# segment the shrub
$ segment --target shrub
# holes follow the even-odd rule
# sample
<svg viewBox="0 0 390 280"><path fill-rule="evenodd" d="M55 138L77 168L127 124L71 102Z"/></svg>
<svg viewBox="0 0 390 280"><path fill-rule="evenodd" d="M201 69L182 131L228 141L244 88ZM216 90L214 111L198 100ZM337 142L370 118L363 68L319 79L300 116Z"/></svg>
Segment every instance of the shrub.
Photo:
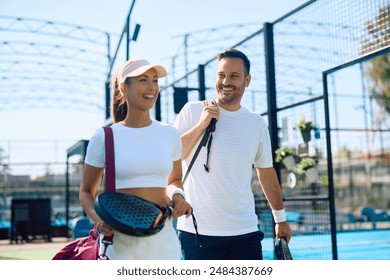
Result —
<svg viewBox="0 0 390 280"><path fill-rule="evenodd" d="M275 152L276 157L275 160L276 162L280 162L285 158L290 155L294 155L295 153L293 148L289 147L279 147Z"/></svg>
<svg viewBox="0 0 390 280"><path fill-rule="evenodd" d="M310 157L306 157L308 158L304 158L299 162L297 164L297 172L300 174L305 174L307 170L311 168L316 166L316 163L314 159Z"/></svg>
<svg viewBox="0 0 390 280"><path fill-rule="evenodd" d="M314 129L314 125L313 121L307 121L303 115L302 115L298 123L296 123L296 128L298 129L302 132L303 131L310 131Z"/></svg>

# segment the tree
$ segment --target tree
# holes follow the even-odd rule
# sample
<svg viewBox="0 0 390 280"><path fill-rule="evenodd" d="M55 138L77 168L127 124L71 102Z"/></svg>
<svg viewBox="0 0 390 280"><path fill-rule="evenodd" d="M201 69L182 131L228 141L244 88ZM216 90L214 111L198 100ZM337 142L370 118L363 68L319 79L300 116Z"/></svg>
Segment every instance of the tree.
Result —
<svg viewBox="0 0 390 280"><path fill-rule="evenodd" d="M385 54L374 58L365 64L364 71L370 82L368 89L370 94L381 108L382 114L386 115L390 113L390 54ZM377 50L390 45L390 4L379 9L378 13L374 21L368 21L365 26L368 32L368 38L363 43L360 52L361 55ZM382 115L382 120L386 117Z"/></svg>

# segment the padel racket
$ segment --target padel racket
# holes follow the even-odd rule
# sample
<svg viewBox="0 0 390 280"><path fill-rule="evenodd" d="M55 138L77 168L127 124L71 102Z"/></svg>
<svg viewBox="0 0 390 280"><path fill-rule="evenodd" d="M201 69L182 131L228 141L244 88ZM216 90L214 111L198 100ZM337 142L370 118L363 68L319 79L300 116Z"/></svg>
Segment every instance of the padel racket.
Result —
<svg viewBox="0 0 390 280"><path fill-rule="evenodd" d="M275 253L275 259L278 260L291 260L293 259L287 242L285 237L281 237L283 238L279 238L274 241Z"/></svg>
<svg viewBox="0 0 390 280"><path fill-rule="evenodd" d="M94 206L96 212L105 223L114 229L122 233L138 237L154 235L160 231L164 226L166 218L172 213L172 209L163 207L133 195L115 192L106 192L100 194L97 199Z"/></svg>

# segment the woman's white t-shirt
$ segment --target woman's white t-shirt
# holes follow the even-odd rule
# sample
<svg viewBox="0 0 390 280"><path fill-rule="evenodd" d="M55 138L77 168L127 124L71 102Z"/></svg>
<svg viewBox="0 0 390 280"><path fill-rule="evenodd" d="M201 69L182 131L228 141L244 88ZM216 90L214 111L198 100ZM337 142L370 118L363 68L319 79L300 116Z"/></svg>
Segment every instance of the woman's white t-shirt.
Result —
<svg viewBox="0 0 390 280"><path fill-rule="evenodd" d="M178 130L171 125L162 123L154 120L151 125L141 128L131 128L118 123L112 125L114 143L116 188L157 187L165 187L173 165L173 161L179 160L181 156L182 143ZM88 144L85 163L95 167L105 167L105 141L103 128L99 128L90 140Z"/></svg>

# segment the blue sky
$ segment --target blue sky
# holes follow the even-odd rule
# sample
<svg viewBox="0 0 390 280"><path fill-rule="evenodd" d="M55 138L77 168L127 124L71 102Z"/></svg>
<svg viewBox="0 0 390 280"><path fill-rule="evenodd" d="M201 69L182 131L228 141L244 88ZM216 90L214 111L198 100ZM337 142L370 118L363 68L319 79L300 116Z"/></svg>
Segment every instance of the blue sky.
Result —
<svg viewBox="0 0 390 280"><path fill-rule="evenodd" d="M163 63L167 57L174 54L181 42L173 38L182 34L202 29L241 23L273 21L308 1L304 0L243 0L239 1L223 0L136 0L131 18L132 22L141 24L141 31L138 41L132 45L132 51L134 55L147 57L155 63ZM25 18L36 18L78 24L95 28L118 34L122 31L132 0L115 0L111 1L99 0L69 0L65 1L37 0L33 1L25 0L0 0L0 15L15 16Z"/></svg>
<svg viewBox="0 0 390 280"><path fill-rule="evenodd" d="M131 22L141 24L141 30L137 41L131 43L131 56L147 58L151 63L159 63L169 67L170 58L174 55L182 44L181 35L199 30L237 24L271 22L309 1L303 0L243 0L239 1L219 0L137 0L132 13ZM71 0L63 1L41 0L0 0L0 15L26 18L48 20L79 25L99 29L110 33L119 34L122 30L132 1L118 0L109 1L97 0ZM14 141L37 140L63 140L76 141L80 139L89 139L95 130L104 124L104 116L96 113L64 110L55 110L47 109L31 110L26 109L14 111L0 112L0 144L10 140ZM60 155L64 154L60 149ZM27 36L22 34L16 36Z"/></svg>

